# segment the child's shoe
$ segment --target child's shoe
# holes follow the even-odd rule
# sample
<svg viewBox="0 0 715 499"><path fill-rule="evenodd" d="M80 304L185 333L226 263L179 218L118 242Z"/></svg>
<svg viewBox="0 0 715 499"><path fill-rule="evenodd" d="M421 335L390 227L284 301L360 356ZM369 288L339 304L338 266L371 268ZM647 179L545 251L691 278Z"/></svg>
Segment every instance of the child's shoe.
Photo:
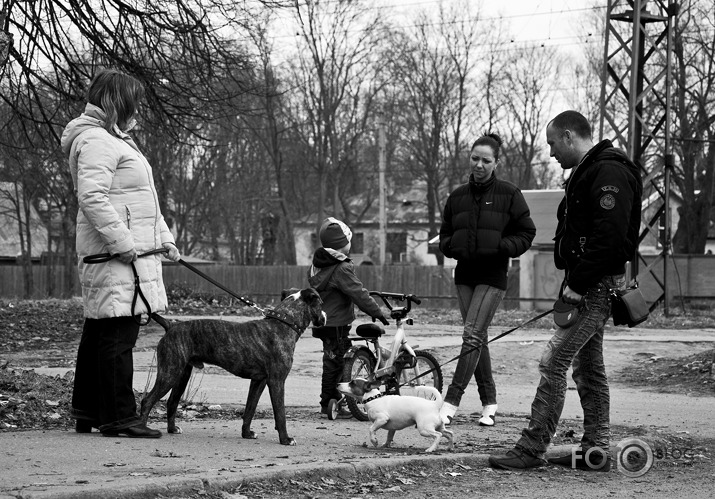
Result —
<svg viewBox="0 0 715 499"><path fill-rule="evenodd" d="M347 406L347 402L344 396L339 403L336 417L339 419L349 419L353 417L352 413Z"/></svg>

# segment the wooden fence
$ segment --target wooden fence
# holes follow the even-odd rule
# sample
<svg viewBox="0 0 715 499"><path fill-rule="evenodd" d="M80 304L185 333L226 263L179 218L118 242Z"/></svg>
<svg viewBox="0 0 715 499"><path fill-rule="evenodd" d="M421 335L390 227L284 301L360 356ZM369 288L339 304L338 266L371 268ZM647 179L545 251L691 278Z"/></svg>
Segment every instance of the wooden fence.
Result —
<svg viewBox="0 0 715 499"><path fill-rule="evenodd" d="M356 272L367 289L414 294L425 300L424 306L437 308L456 305L456 296L451 269L437 266L392 265L388 266L357 266ZM279 298L281 290L293 287L303 287L307 285L307 266L261 266L200 265L200 270L233 291L258 303L272 304ZM673 299L683 297L689 300L715 300L715 255L679 255L668 260L668 278L670 294ZM167 287L174 285L183 286L195 291L208 292L224 295L223 291L181 265L165 264L164 277ZM531 296L520 296L519 272L530 272L537 281L548 279L537 272L536 266L532 269L515 267L510 270L508 287L504 307L509 308L518 306L519 302L538 301L536 292L524 292ZM13 265L0 266L0 298L18 298L24 296L22 267ZM657 281L662 281L662 263L653 268L654 277L650 275L639 277L647 301L654 301L662 291ZM48 266L33 266L35 289L32 299L55 297L48 292ZM56 290L64 289L63 269L56 267L53 274ZM552 297L543 296L539 305L549 305ZM75 273L75 286L79 291L79 284ZM553 261L549 255L545 255L546 260ZM647 257L645 261L650 262L653 257Z"/></svg>
<svg viewBox="0 0 715 499"><path fill-rule="evenodd" d="M422 306L433 307L456 306L456 296L451 269L437 266L401 266L358 266L355 271L367 289L414 294L424 300ZM307 266L252 266L200 265L199 270L234 292L258 303L269 304L278 300L283 289L307 287ZM223 297L226 293L190 270L180 265L165 264L162 269L166 287L179 286L191 291L214 293ZM18 298L23 296L23 275L21 266L0 266L0 298ZM35 290L32 297L37 299L51 297L47 291L49 279L47 266L33 266L33 275ZM511 272L508 296L519 297L518 272ZM54 269L55 289L65 289L61 269ZM75 283L76 289L80 290L78 278Z"/></svg>

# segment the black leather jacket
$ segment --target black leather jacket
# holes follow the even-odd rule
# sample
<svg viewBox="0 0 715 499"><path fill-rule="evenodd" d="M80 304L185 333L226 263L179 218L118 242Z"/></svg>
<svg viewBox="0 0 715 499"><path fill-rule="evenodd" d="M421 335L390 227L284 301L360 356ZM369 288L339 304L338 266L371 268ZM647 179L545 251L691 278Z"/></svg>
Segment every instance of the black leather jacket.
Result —
<svg viewBox="0 0 715 499"><path fill-rule="evenodd" d="M614 148L610 140L604 140L592 148L584 157L567 182L565 196L558 209L558 224L555 239L554 261L557 268L566 270L566 282L571 289L583 295L605 276L625 273L625 263L633 259L638 243L641 212L642 183L639 169L621 150Z"/></svg>

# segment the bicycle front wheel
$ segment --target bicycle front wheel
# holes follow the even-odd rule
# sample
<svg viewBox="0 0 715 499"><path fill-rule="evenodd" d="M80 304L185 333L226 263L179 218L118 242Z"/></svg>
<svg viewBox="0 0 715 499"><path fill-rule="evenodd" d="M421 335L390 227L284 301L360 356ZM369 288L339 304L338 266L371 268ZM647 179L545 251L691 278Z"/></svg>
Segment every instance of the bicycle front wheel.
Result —
<svg viewBox="0 0 715 499"><path fill-rule="evenodd" d="M417 387L423 386L432 387L436 389L441 395L443 386L443 380L441 368L436 358L429 352L421 350L415 350L416 363L413 368L405 368L399 373L400 395L424 396Z"/></svg>
<svg viewBox="0 0 715 499"><path fill-rule="evenodd" d="M352 357L345 359L345 363L343 373L343 380L348 382L357 378L361 378L368 379L370 375L374 372L375 362L373 355L364 349L360 349L356 351ZM368 421L369 417L363 403L357 399L346 395L347 405L351 413L357 420L364 421Z"/></svg>

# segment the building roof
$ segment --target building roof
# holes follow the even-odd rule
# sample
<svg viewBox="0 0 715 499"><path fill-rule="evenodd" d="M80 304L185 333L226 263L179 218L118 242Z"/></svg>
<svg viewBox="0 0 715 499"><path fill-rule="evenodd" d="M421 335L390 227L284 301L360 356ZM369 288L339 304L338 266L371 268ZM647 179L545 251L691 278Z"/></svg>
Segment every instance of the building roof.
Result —
<svg viewBox="0 0 715 499"><path fill-rule="evenodd" d="M533 245L552 245L557 225L557 208L564 195L563 189L544 189L542 190L523 190L522 192L528 205L537 230ZM420 197L424 198L423 182L418 182L402 198L391 198L388 203L387 216L388 226L393 230L398 228L405 229L414 229L427 226L426 203ZM377 227L378 223L376 205L363 216L363 222L349 224L354 228ZM316 223L312 220L299 220L293 222L296 227L310 227ZM437 235L429 241L432 245L438 241Z"/></svg>

